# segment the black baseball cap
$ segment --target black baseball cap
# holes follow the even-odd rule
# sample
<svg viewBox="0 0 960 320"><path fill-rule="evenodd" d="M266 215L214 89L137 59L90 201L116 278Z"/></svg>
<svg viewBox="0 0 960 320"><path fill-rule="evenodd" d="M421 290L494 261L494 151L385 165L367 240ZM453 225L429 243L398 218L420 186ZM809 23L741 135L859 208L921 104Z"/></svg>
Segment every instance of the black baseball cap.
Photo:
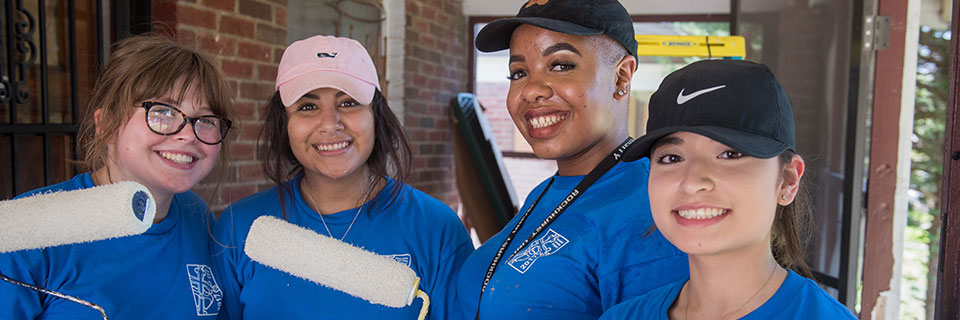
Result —
<svg viewBox="0 0 960 320"><path fill-rule="evenodd" d="M624 7L616 0L529 0L520 9L516 17L499 19L492 22L483 27L478 34L475 42L477 49L483 52L491 52L508 49L512 35L515 29L522 24L527 24L557 32L575 35L606 35L620 44L633 56L637 56L638 44L636 40L631 17Z"/></svg>
<svg viewBox="0 0 960 320"><path fill-rule="evenodd" d="M791 103L787 94L773 74L765 65L741 60L702 60L688 65L668 75L650 99L647 133L632 144L624 154L624 161L630 161L649 156L652 147L659 139L678 131L693 132L710 138L747 155L758 158L771 158L789 150L796 150L793 112Z"/></svg>

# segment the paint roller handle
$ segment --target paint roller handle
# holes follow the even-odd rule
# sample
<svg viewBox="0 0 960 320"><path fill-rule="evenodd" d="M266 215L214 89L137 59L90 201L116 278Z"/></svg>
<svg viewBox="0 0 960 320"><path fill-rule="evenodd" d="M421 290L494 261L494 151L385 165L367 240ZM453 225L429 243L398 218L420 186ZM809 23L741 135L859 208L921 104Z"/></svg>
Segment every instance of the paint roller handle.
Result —
<svg viewBox="0 0 960 320"><path fill-rule="evenodd" d="M50 290L45 288L22 282L8 277L1 272L0 273L0 279L13 284L42 293L50 295L71 301L94 309L100 313L104 320L108 320L105 310L100 306L91 302L55 291Z"/></svg>
<svg viewBox="0 0 960 320"><path fill-rule="evenodd" d="M417 288L416 296L421 298L423 300L423 304L419 315L418 320L424 320L426 316L430 302L428 295L423 291L418 289Z"/></svg>

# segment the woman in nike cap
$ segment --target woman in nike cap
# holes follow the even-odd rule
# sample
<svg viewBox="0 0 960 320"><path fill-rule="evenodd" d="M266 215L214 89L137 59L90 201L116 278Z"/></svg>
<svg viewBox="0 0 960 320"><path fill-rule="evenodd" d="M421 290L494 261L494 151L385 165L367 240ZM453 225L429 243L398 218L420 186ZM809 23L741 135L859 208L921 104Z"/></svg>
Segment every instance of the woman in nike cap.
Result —
<svg viewBox="0 0 960 320"><path fill-rule="evenodd" d="M656 228L672 243L688 254L690 277L673 283L615 306L603 315L602 319L855 319L851 312L806 277L811 275L804 260L803 239L810 213L800 186L806 163L795 151L793 110L788 96L769 69L765 65L739 60L705 60L693 63L667 76L651 98L648 134L638 139L625 154L625 162L649 156L651 164L649 197Z"/></svg>

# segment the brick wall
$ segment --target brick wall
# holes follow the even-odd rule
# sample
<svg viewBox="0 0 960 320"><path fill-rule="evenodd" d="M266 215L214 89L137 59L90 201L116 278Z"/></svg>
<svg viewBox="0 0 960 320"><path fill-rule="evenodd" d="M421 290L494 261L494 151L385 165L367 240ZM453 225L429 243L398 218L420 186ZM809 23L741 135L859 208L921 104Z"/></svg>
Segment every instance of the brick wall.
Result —
<svg viewBox="0 0 960 320"><path fill-rule="evenodd" d="M509 89L509 82L504 81L499 83L491 82L478 82L476 85L476 95L484 109L484 113L491 126L496 142L501 151L514 151L514 143L516 127L506 107L506 96Z"/></svg>
<svg viewBox="0 0 960 320"><path fill-rule="evenodd" d="M219 193L209 197L217 184L212 175L195 189L209 200L212 209L218 212L234 201L270 186L262 174L256 153L256 137L262 125L261 108L272 93L278 63L286 44L287 32L287 0L154 0L154 19L175 33L177 40L212 55L220 65L232 88L235 98L235 110L240 123L231 133L232 144L229 154L230 164L222 173ZM400 115L412 148L414 161L409 183L455 208L459 202L455 184L454 163L448 103L458 93L466 90L467 76L467 49L466 20L459 0L406 0L403 83L404 87L403 111Z"/></svg>
<svg viewBox="0 0 960 320"><path fill-rule="evenodd" d="M410 184L456 209L459 198L456 190L451 126L449 118L449 102L460 92L467 90L467 22L462 9L462 3L457 0L406 0L406 17L404 75L404 107L403 122L413 150L414 160Z"/></svg>
<svg viewBox="0 0 960 320"><path fill-rule="evenodd" d="M256 138L262 125L261 108L274 91L273 86L276 75L276 68L286 43L286 29L287 21L286 0L154 0L154 21L162 24L176 35L176 39L182 43L198 49L213 56L228 80L234 97L235 126L231 131L230 138L232 143L230 152L220 156L230 158L229 166L221 171L220 193L212 194L216 184L216 178L212 175L194 189L205 197L214 211L219 211L234 201L270 186L269 182L264 178L259 164L256 160Z"/></svg>

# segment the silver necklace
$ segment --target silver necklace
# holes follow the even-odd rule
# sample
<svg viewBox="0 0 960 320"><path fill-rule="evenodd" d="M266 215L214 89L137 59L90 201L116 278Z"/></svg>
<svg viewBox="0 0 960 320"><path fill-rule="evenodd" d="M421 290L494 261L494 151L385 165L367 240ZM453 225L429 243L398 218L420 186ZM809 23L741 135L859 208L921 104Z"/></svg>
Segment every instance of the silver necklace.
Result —
<svg viewBox="0 0 960 320"><path fill-rule="evenodd" d="M365 204L362 204L358 209L356 214L351 223L343 235L339 240L343 241L349 232L356 221L362 210ZM335 238L326 223L322 213L315 205L311 207L317 212L320 217L323 224L328 234L331 238ZM305 192L312 203L319 204L312 198L312 194L308 191Z"/></svg>
<svg viewBox="0 0 960 320"><path fill-rule="evenodd" d="M770 274L767 279L761 287L742 305L734 311L739 312L744 307L751 301L765 288L772 278L777 272L780 268L775 268ZM688 316L690 304L689 293L687 296L687 301L686 305L684 309L684 319L687 320L690 318Z"/></svg>

